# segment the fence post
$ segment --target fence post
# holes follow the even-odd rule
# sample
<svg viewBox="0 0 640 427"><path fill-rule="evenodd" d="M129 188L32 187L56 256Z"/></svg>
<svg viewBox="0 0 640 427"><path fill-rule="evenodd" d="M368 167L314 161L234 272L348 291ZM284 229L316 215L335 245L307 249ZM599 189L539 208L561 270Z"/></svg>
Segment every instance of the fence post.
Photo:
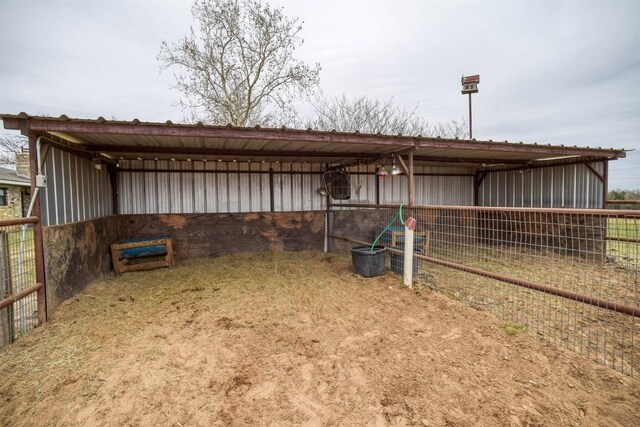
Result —
<svg viewBox="0 0 640 427"><path fill-rule="evenodd" d="M37 136L29 133L30 172L31 178L31 187L32 197L37 197L33 206L32 216L38 217L39 221L33 225L34 250L34 254L36 266L36 282L45 285L37 292L38 316L38 324L40 325L47 321L46 292L46 283L44 261L43 236L42 230L40 194L36 194L36 176L41 167L36 156L37 146Z"/></svg>
<svg viewBox="0 0 640 427"><path fill-rule="evenodd" d="M8 234L4 231L0 231L0 300L13 293L10 256ZM0 326L2 339L0 343L0 348L13 342L15 338L14 312L13 303L4 309L0 309Z"/></svg>
<svg viewBox="0 0 640 427"><path fill-rule="evenodd" d="M408 226L405 226L404 251L404 263L403 268L404 285L412 289L413 281L413 270L414 236L414 230Z"/></svg>

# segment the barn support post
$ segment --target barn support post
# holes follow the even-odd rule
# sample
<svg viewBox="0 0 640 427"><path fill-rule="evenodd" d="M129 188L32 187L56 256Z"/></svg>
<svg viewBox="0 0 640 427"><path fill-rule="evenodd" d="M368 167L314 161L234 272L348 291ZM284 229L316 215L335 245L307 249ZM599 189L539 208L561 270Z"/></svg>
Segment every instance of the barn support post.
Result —
<svg viewBox="0 0 640 427"><path fill-rule="evenodd" d="M47 319L46 294L46 284L44 262L44 256L43 239L41 215L41 201L39 193L33 205L32 216L39 218L38 222L33 225L34 250L36 269L36 283L40 283L44 285L37 290L38 319L38 324L43 324ZM39 169L37 156L36 135L32 133L28 133L29 147L30 168L31 188L31 194L35 195L36 183L36 176Z"/></svg>
<svg viewBox="0 0 640 427"><path fill-rule="evenodd" d="M605 160L603 163L603 173L602 178L603 176L602 184L603 190L602 209L606 209L607 205L608 193L608 168L609 160Z"/></svg>
<svg viewBox="0 0 640 427"><path fill-rule="evenodd" d="M414 190L413 167L413 153L412 151L408 153L408 160L409 161L405 162L401 155L397 154L395 156L398 160L403 171L406 174L408 183L407 202L408 206L412 206L414 202Z"/></svg>
<svg viewBox="0 0 640 427"><path fill-rule="evenodd" d="M119 192L118 175L118 171L116 166L112 165L108 165L107 169L109 176L112 194L112 214L116 215L119 214L119 205L118 198Z"/></svg>
<svg viewBox="0 0 640 427"><path fill-rule="evenodd" d="M382 179L375 174L374 175L376 184L375 187L375 204L378 205L380 204L380 179Z"/></svg>
<svg viewBox="0 0 640 427"><path fill-rule="evenodd" d="M329 237L330 233L329 229L330 219L330 205L329 207L330 201L329 196L326 196L325 200L326 206L325 212L324 237L324 253L326 253L330 252L330 239Z"/></svg>
<svg viewBox="0 0 640 427"><path fill-rule="evenodd" d="M409 172L408 177L408 198L409 206L413 206L414 202L415 189L414 170L414 165L413 152L408 152L408 168Z"/></svg>
<svg viewBox="0 0 640 427"><path fill-rule="evenodd" d="M274 189L274 172L272 167L270 167L269 170L269 187L270 207L270 211L273 212L275 211Z"/></svg>
<svg viewBox="0 0 640 427"><path fill-rule="evenodd" d="M608 160L603 160L603 171L602 178L603 176L602 185L602 209L606 209L607 205L608 193ZM602 244L603 247L602 251L604 261L607 259L608 247L608 219L605 219L605 224L604 224Z"/></svg>
<svg viewBox="0 0 640 427"><path fill-rule="evenodd" d="M329 203L330 203L329 197L327 197L326 221L325 233L326 237L325 243L326 243L326 252L328 253L333 252L333 238L334 216L334 212L331 208Z"/></svg>
<svg viewBox="0 0 640 427"><path fill-rule="evenodd" d="M474 206L479 206L479 190L488 172L481 171L477 171L473 173L474 182L473 205Z"/></svg>

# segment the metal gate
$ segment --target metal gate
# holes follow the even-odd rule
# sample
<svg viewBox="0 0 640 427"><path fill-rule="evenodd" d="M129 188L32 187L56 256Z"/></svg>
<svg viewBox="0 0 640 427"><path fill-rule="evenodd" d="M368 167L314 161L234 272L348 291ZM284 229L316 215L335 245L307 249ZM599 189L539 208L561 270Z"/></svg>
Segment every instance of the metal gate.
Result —
<svg viewBox="0 0 640 427"><path fill-rule="evenodd" d="M44 269L41 234L38 217L27 217L14 219L0 220L0 347L7 346L30 330L46 321L46 311L44 277Z"/></svg>

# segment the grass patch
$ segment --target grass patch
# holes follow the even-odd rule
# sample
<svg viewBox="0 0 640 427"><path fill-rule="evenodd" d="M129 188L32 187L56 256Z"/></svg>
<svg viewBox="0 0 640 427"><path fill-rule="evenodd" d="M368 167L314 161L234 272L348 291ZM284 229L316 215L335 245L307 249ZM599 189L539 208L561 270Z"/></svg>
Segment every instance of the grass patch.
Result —
<svg viewBox="0 0 640 427"><path fill-rule="evenodd" d="M447 297L450 299L457 301L461 301L461 297L458 295L452 292L445 289L438 289L438 292Z"/></svg>
<svg viewBox="0 0 640 427"><path fill-rule="evenodd" d="M632 242L619 241L613 240L607 240L607 255L609 259L624 267L631 268L637 268L637 260L640 256L640 244ZM629 218L609 218L607 221L607 237L612 238L619 238L636 240L640 240L640 220Z"/></svg>
<svg viewBox="0 0 640 427"><path fill-rule="evenodd" d="M519 335L519 334L527 332L527 327L524 325L517 323L504 323L503 328L508 335L515 336Z"/></svg>

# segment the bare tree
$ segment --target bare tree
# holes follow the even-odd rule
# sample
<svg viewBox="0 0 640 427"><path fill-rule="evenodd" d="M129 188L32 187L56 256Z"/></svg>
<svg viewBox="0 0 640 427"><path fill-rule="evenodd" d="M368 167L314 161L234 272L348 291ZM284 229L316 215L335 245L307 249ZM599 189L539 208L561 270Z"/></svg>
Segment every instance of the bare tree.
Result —
<svg viewBox="0 0 640 427"><path fill-rule="evenodd" d="M281 10L255 0L197 0L191 10L196 25L191 27L190 33L176 43L163 42L158 57L162 70L175 67L176 88L184 95L179 104L191 115L191 119L216 124L230 123L239 126L248 126L257 124L274 125L281 121L290 122L295 113L292 101L318 85L320 67L318 63L311 67L293 56L295 49L303 43L299 20L286 17Z"/></svg>
<svg viewBox="0 0 640 427"><path fill-rule="evenodd" d="M432 124L415 113L417 107L412 110L403 109L395 104L392 98L385 100L374 99L364 96L349 99L344 95L339 98L318 98L313 104L316 116L306 124L312 128L320 130L330 130L335 129L339 131L368 133L397 134L417 136L439 136L449 138L463 138L468 135L464 119L459 121L453 120L449 122Z"/></svg>
<svg viewBox="0 0 640 427"><path fill-rule="evenodd" d="M28 140L24 136L18 135L0 135L0 166L4 166L15 167L16 160L14 155L23 151L28 145Z"/></svg>

